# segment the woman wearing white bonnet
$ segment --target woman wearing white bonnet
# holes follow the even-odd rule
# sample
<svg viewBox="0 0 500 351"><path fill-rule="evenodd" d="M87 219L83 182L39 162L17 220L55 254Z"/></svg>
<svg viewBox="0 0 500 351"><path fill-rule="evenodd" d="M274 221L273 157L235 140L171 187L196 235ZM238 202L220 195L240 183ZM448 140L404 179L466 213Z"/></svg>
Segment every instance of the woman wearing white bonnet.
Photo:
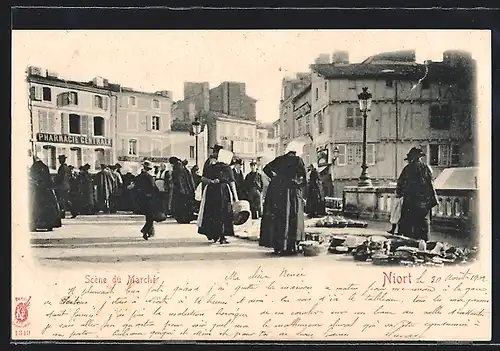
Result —
<svg viewBox="0 0 500 351"><path fill-rule="evenodd" d="M301 157L305 143L296 140L289 143L286 148L285 154L276 158L264 167L263 171L271 180L265 196L262 221L260 231L259 245L264 247L273 248L275 253L281 255L293 255L297 253L298 245L299 242L305 240L304 221L304 212L303 189L306 184L306 167Z"/></svg>

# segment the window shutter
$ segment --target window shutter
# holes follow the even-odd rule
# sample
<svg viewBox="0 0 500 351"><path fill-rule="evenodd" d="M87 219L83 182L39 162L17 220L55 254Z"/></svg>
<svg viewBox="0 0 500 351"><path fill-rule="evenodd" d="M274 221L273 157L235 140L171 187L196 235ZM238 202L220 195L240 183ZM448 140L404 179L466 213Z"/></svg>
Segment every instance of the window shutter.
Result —
<svg viewBox="0 0 500 351"><path fill-rule="evenodd" d="M94 134L94 117L89 117L88 120L87 125L88 123L88 136L93 136Z"/></svg>
<svg viewBox="0 0 500 351"><path fill-rule="evenodd" d="M61 133L64 134L69 134L69 115L66 113L61 113Z"/></svg>
<svg viewBox="0 0 500 351"><path fill-rule="evenodd" d="M56 98L56 103L58 107L61 106L62 106L63 96L63 94L58 94Z"/></svg>
<svg viewBox="0 0 500 351"><path fill-rule="evenodd" d="M337 165L342 166L346 164L346 145L344 144L337 144L339 145L335 145L338 147L339 151L337 159Z"/></svg>
<svg viewBox="0 0 500 351"><path fill-rule="evenodd" d="M47 116L47 112L42 110L39 110L38 112L39 126L39 132L43 133L47 133L48 131L48 125Z"/></svg>
<svg viewBox="0 0 500 351"><path fill-rule="evenodd" d="M35 98L35 86L31 86L30 89L30 97L33 101Z"/></svg>
<svg viewBox="0 0 500 351"><path fill-rule="evenodd" d="M103 98L103 109L106 110L108 109L109 101L109 97L105 96Z"/></svg>
<svg viewBox="0 0 500 351"><path fill-rule="evenodd" d="M83 135L87 135L88 133L88 116L86 115L82 115L80 120L81 122L81 134Z"/></svg>
<svg viewBox="0 0 500 351"><path fill-rule="evenodd" d="M35 86L35 98L37 101L41 101L43 98L43 88L39 86Z"/></svg>
<svg viewBox="0 0 500 351"><path fill-rule="evenodd" d="M151 131L152 117L148 115L146 117L146 131Z"/></svg>
<svg viewBox="0 0 500 351"><path fill-rule="evenodd" d="M375 163L375 144L367 144L367 164L370 165L374 165Z"/></svg>
<svg viewBox="0 0 500 351"><path fill-rule="evenodd" d="M56 121L55 112L51 111L49 112L48 113L48 131L51 133L56 133Z"/></svg>

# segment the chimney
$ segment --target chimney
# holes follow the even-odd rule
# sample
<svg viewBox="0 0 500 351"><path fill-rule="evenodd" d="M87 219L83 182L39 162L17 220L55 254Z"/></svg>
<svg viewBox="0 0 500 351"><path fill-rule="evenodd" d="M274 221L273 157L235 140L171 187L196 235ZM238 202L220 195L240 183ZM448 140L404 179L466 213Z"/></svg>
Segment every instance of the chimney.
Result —
<svg viewBox="0 0 500 351"><path fill-rule="evenodd" d="M318 56L315 60L315 64L329 64L330 62L330 54L322 53L318 55Z"/></svg>
<svg viewBox="0 0 500 351"><path fill-rule="evenodd" d="M349 64L349 53L346 51L336 51L332 54L332 58L331 63L334 64Z"/></svg>
<svg viewBox="0 0 500 351"><path fill-rule="evenodd" d="M104 79L101 77L95 77L93 80L93 84L97 87L104 87Z"/></svg>

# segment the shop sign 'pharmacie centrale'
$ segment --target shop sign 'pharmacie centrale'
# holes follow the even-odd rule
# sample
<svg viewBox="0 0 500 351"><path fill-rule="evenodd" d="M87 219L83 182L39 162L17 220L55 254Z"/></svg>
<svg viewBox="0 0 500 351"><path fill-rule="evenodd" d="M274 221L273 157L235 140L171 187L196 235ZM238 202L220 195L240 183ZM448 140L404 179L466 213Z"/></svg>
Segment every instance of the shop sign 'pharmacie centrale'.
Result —
<svg viewBox="0 0 500 351"><path fill-rule="evenodd" d="M95 145L98 146L112 146L112 138L94 137L79 135L52 134L44 133L37 133L37 142L47 142L67 144Z"/></svg>

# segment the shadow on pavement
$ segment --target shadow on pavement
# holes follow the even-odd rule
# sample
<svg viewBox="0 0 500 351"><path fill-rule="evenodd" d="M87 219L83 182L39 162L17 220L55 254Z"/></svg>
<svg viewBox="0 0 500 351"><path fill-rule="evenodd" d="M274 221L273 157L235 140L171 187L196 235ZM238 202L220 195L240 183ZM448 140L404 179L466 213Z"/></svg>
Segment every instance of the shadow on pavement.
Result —
<svg viewBox="0 0 500 351"><path fill-rule="evenodd" d="M42 249L51 249L55 248L62 249L90 248L94 249L105 248L145 248L149 247L154 248L181 248L204 247L209 247L217 244L211 244L211 241L202 238L198 239L188 238L187 239L177 238L166 239L162 238L151 238L146 242L142 237L132 238L109 237L105 238L101 237L93 238L59 238L61 239L42 238L32 239L31 244L33 248ZM240 246L245 243L232 240L231 247Z"/></svg>
<svg viewBox="0 0 500 351"><path fill-rule="evenodd" d="M74 262L105 263L134 262L145 262L150 261L155 262L178 261L210 261L252 259L260 259L274 257L278 258L272 253L264 251L247 252L213 252L191 253L178 253L160 254L140 256L141 255L121 255L118 257L115 255L94 255L82 256L60 257L46 257L42 260ZM301 257L286 257L289 259L299 258Z"/></svg>

